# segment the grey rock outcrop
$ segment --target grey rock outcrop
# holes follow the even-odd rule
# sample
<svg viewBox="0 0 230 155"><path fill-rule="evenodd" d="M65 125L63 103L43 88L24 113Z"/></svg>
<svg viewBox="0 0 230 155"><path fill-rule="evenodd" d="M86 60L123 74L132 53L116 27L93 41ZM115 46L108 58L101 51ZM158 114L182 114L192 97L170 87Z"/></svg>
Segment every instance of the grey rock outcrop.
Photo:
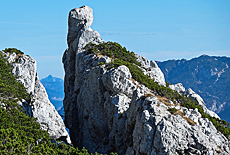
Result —
<svg viewBox="0 0 230 155"><path fill-rule="evenodd" d="M177 84L171 84L170 83L169 88L178 92L179 93L184 94L185 90L185 89L182 84L183 83L179 83Z"/></svg>
<svg viewBox="0 0 230 155"><path fill-rule="evenodd" d="M138 89L141 94L149 93L149 89L146 87L137 83L135 83L131 80L132 76L130 72L129 71L128 67L127 67L123 65L116 68L113 68L102 75L102 80L103 84L106 89L114 94L117 94L122 93L131 98L134 90Z"/></svg>
<svg viewBox="0 0 230 155"><path fill-rule="evenodd" d="M165 76L166 81L170 83L183 83L183 86L187 89L191 88L202 97L208 109L213 111L219 115L223 119L230 122L230 117L229 113L230 109L230 100L229 96L230 92L229 86L230 87L230 72L230 56L209 56L204 54L198 57L195 57L189 60L184 59L178 60L169 60L162 62L156 62L161 69Z"/></svg>
<svg viewBox="0 0 230 155"><path fill-rule="evenodd" d="M13 66L12 73L20 83L22 83L25 87L28 93L32 95L34 100L32 109L31 107L26 101L20 102L21 101L18 102L20 106L22 106L25 111L31 116L35 118L37 118L37 120L43 130L48 130L49 136L50 134L51 139L57 139L63 136L63 137L67 137L68 144L69 143L71 143L68 133L65 128L64 122L63 121L61 117L55 109L51 102L49 101L48 96L44 87L39 80L38 76L37 75L37 66L36 61L32 58L28 56L14 53L7 53L5 54L8 58L8 60L12 65Z"/></svg>
<svg viewBox="0 0 230 155"><path fill-rule="evenodd" d="M206 107L204 102L202 98L190 88L186 91L186 96L189 97L195 101L200 105L201 105L205 113L213 117L221 119L220 118L215 112L214 112L210 110Z"/></svg>
<svg viewBox="0 0 230 155"><path fill-rule="evenodd" d="M154 61L150 61L146 58L142 56L136 54L137 61L141 63L142 67L143 68L141 68L144 74L147 75L156 82L157 82L161 85L165 86L166 85L164 75L160 68L158 66L156 62Z"/></svg>
<svg viewBox="0 0 230 155"><path fill-rule="evenodd" d="M91 152L105 153L114 152L121 154L138 155L143 154L147 155L188 154L215 154L219 152L223 154L230 154L229 142L222 134L218 132L210 121L201 117L197 109L188 109L179 105L175 104L171 101L160 101L159 97L153 94L158 94L150 90L133 79L128 67L122 66L109 69L103 65L97 66L98 62L104 62L108 63L112 60L105 56L101 56L87 51L84 46L91 42L95 44L104 43L99 34L89 27L92 23L93 18L92 11L87 5L83 7L71 10L69 16L68 49L64 52L63 61L65 72L65 97L64 102L65 118L65 122L70 131L71 140L74 146L85 147ZM141 56L136 56L142 65L143 73L150 76L153 80L158 81L161 85L165 85L164 76L156 64ZM177 114L173 115L167 110L170 108L177 108Z"/></svg>
<svg viewBox="0 0 230 155"><path fill-rule="evenodd" d="M170 84L169 87L170 88L173 90L177 91L179 93L184 94L188 97L189 97L194 101L198 103L203 109L205 113L213 117L220 119L220 117L214 112L210 110L206 107L204 102L202 98L199 96L201 95L199 95L190 88L186 91L182 84L180 83L176 84Z"/></svg>
<svg viewBox="0 0 230 155"><path fill-rule="evenodd" d="M159 102L156 97L149 97L137 100L136 101L134 96L130 107L127 111L126 129L132 130L132 137L130 140L132 143L131 147L128 148L126 154L158 154L156 155L165 154L216 154L220 151L224 154L229 154L229 145L227 140L222 134L218 133L216 129L211 122L207 119L201 118L201 114L199 113L197 109L193 110L189 110L183 107L179 111L183 112L185 116L177 115L171 115L169 111L167 111L168 107L164 104ZM193 125L189 124L189 119L197 123Z"/></svg>

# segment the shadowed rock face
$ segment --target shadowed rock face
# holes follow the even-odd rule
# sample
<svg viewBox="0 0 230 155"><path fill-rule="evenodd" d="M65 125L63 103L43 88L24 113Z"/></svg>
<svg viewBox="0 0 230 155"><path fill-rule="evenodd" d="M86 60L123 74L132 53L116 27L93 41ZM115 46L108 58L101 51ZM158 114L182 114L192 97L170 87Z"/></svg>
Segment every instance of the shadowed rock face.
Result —
<svg viewBox="0 0 230 155"><path fill-rule="evenodd" d="M33 118L37 118L37 120L43 130L48 130L49 136L50 134L51 139L57 139L61 137L67 137L67 142L71 144L69 136L65 128L64 122L63 122L61 117L55 109L51 102L49 101L48 96L44 87L41 83L37 75L37 66L36 61L32 58L28 56L24 55L18 55L15 53L3 53L6 57L7 56L8 60L12 65L13 66L12 73L20 83L22 83L27 90L28 93L31 93L33 97L34 103L33 102L34 107L32 108L26 102L22 103L18 102L29 115L35 117Z"/></svg>
<svg viewBox="0 0 230 155"><path fill-rule="evenodd" d="M80 147L86 147L90 152L107 153L112 151L121 154L127 154L131 155L142 154L150 155L155 154L214 154L220 151L224 154L230 153L229 148L229 142L222 134L218 133L213 124L206 119L202 118L197 109L189 109L174 105L171 100L164 103L160 102L153 92L143 85L132 79L132 75L127 67L123 65L115 68L107 69L105 65L97 66L99 62L109 63L112 60L106 56L99 56L93 53L87 52L83 47L91 42L95 44L104 43L98 32L94 31L89 27L93 22L92 9L87 6L71 10L69 16L68 48L63 55L63 61L65 72L65 97L64 102L65 118L65 122L70 131L71 140L74 145ZM160 83L165 86L165 82L163 74L156 64L141 56L136 56L138 60L142 65L141 69L143 73L148 75L154 80ZM182 115L171 115L167 108L177 108ZM181 88L177 90L185 90Z"/></svg>

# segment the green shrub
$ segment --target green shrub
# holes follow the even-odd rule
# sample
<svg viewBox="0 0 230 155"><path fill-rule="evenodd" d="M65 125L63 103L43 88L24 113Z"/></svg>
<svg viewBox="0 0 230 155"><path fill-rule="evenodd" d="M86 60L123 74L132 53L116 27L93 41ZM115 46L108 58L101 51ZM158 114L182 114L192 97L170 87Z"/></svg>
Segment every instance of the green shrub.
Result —
<svg viewBox="0 0 230 155"><path fill-rule="evenodd" d="M8 96L12 98L18 98L19 100L24 99L29 103L31 102L31 97L27 92L23 84L20 83L16 81L16 79L11 73L12 66L4 58L2 54L0 54L0 95L3 96Z"/></svg>
<svg viewBox="0 0 230 155"><path fill-rule="evenodd" d="M182 95L175 91L174 91L168 87L169 85L168 80L166 83L166 87L158 84L158 83L153 81L149 76L143 74L142 70L140 69L141 65L137 60L134 53L133 52L129 52L125 47L123 47L117 43L113 42L106 42L108 43L104 43L97 45L90 43L86 45L85 49L89 53L99 53L99 54L108 56L112 58L112 62L105 65L109 69L115 67L117 67L123 65L127 66L129 69L133 79L144 85L153 91L157 92L159 96L164 96L170 100L175 101L185 107L189 109L193 109L197 108L198 110L201 114L203 118L207 118L213 123L217 130L224 134L226 137L230 137L230 130L229 123L223 120L219 120L204 113L203 108L197 103L193 101L189 98ZM175 111L174 109L170 109L170 111Z"/></svg>
<svg viewBox="0 0 230 155"><path fill-rule="evenodd" d="M172 114L173 114L178 110L174 108L173 108L169 108L168 111Z"/></svg>
<svg viewBox="0 0 230 155"><path fill-rule="evenodd" d="M17 54L23 54L25 53L15 48L6 48L3 50L6 54L7 52L12 53L13 52Z"/></svg>
<svg viewBox="0 0 230 155"><path fill-rule="evenodd" d="M4 55L0 54L0 154L46 154L44 155L53 154L76 155L89 155L88 151L84 148L80 150L69 145L61 144L58 148L57 144L52 144L48 132L41 130L39 123L37 123L35 119L25 114L22 109L17 103L18 100L25 99L28 103L32 104L31 98L31 94L27 94L26 90L22 84L16 81L16 79L11 73L12 67L3 56ZM41 140L37 145L36 141L38 140Z"/></svg>
<svg viewBox="0 0 230 155"><path fill-rule="evenodd" d="M166 87L169 87L169 83L170 82L166 81Z"/></svg>
<svg viewBox="0 0 230 155"><path fill-rule="evenodd" d="M126 48L121 46L120 44L113 42L106 42L108 43L104 43L97 45L90 43L85 46L85 48L88 52L89 53L100 53L100 54L108 56L114 59L118 59L124 62L134 63L139 66L142 65L136 59L134 52L130 52L126 50Z"/></svg>

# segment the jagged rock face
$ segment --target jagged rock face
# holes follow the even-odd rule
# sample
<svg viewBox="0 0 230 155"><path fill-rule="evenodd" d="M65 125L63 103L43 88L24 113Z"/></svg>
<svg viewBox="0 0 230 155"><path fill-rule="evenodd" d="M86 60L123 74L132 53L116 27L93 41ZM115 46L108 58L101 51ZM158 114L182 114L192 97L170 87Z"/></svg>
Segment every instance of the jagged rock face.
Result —
<svg viewBox="0 0 230 155"><path fill-rule="evenodd" d="M68 26L68 36L67 40L69 44L70 42L74 41L77 38L78 32L82 30L83 29L90 29L91 24L92 26L93 18L93 10L90 8L86 6L84 6L80 8L76 8L70 11L69 15Z"/></svg>
<svg viewBox="0 0 230 155"><path fill-rule="evenodd" d="M166 85L164 75L163 73L158 66L155 61L150 61L146 58L142 56L136 54L137 61L141 63L143 67L144 68L141 68L144 74L147 75L156 82L157 82L161 85L165 86Z"/></svg>
<svg viewBox="0 0 230 155"><path fill-rule="evenodd" d="M208 109L207 108L205 105L205 104L202 98L190 88L186 91L187 98L188 97L189 97L196 101L199 105L201 105L205 113L213 117L219 118L220 120L220 118L217 114L212 111Z"/></svg>
<svg viewBox="0 0 230 155"><path fill-rule="evenodd" d="M179 93L184 94L188 97L192 99L194 101L198 103L203 109L205 113L213 117L220 119L220 117L214 112L208 109L205 105L205 103L201 97L190 88L186 91L185 90L185 89L181 83L177 83L179 84L173 84L169 85L169 89L170 88L173 90L177 91Z"/></svg>
<svg viewBox="0 0 230 155"><path fill-rule="evenodd" d="M106 89L114 94L122 93L128 95L126 96L132 97L133 92L136 88L137 90L137 86L130 80L132 76L129 70L126 66L123 65L116 68L114 68L104 74L103 73L102 80L103 84ZM147 89L146 91L148 91Z"/></svg>
<svg viewBox="0 0 230 155"><path fill-rule="evenodd" d="M71 10L69 18L69 31L74 31L68 34L68 44L69 48L65 52L63 56L63 61L65 72L65 97L64 102L65 118L65 122L70 131L71 140L74 145L80 147L86 147L90 152L107 153L112 151L121 154L127 154L132 155L144 154L148 155L157 154L214 154L219 151L225 154L230 153L229 148L229 142L222 134L218 133L214 126L207 119L203 119L197 109L189 109L175 105L170 100L166 103L161 103L151 90L134 80L129 70L126 66L120 66L115 68L107 69L105 65L97 66L98 62L104 62L108 63L112 60L106 56L99 56L84 49L84 46L91 42L98 44L104 42L96 31L91 30L89 26L92 22L93 18L91 8L84 6L80 8ZM161 84L165 86L164 76L156 64L141 56L136 56L143 67L143 72ZM166 109L175 107L181 115L173 115ZM78 26L81 22L80 27L74 28L72 23L77 22L73 25ZM77 17L78 12L82 14Z"/></svg>
<svg viewBox="0 0 230 155"><path fill-rule="evenodd" d="M207 108L213 111L219 115L223 119L230 122L230 117L229 113L230 107L230 100L229 96L230 92L229 86L230 87L230 57L222 57L202 55L196 58L189 60L181 59L183 60L170 60L162 62L157 62L159 66L163 72L167 81L174 84L179 82L183 84L186 89L191 88L201 96L206 104Z"/></svg>
<svg viewBox="0 0 230 155"><path fill-rule="evenodd" d="M225 154L229 153L228 140L221 134L219 134L211 122L208 121L208 119L201 118L201 114L199 113L197 109L193 110L189 110L185 107L178 109L186 115L183 118L179 115L171 115L169 111L167 111L168 107L164 104L158 101L157 97L150 97L138 99L136 100L134 95L130 107L127 111L126 129L131 130L132 136L130 140L132 144L127 150L126 154L157 154L155 155L164 154L215 154L222 149ZM190 125L185 118L189 118L196 123L194 125Z"/></svg>
<svg viewBox="0 0 230 155"><path fill-rule="evenodd" d="M171 84L170 83L169 88L178 92L179 93L184 94L185 90L185 89L182 84L183 83L179 83L177 84Z"/></svg>
<svg viewBox="0 0 230 155"><path fill-rule="evenodd" d="M73 144L77 144L77 141L82 141L83 132L80 133L79 128L83 128L84 124L79 124L79 120L83 120L82 115L78 114L80 111L76 103L82 98L77 98L78 94L84 93L89 98L88 102L96 103L97 101L92 100L91 94L85 90L79 89L84 82L86 86L88 83L94 82L93 84L97 86L90 91L94 92L95 97L99 92L97 91L100 86L100 81L92 81L92 79L87 79L86 74L88 74L93 66L99 62L105 61L109 61L106 57L96 60L95 61L95 56L89 55L85 55L83 51L82 47L84 47L87 43L92 42L96 44L105 42L101 38L98 32L94 31L89 27L92 23L93 19L92 9L86 6L82 6L84 7L74 9L70 11L69 15L68 26L68 34L67 39L69 48L65 52L63 56L63 62L65 70L65 81L64 85L65 93L65 98L63 102L63 105L66 112L65 115L65 123L70 130L70 134L72 135L71 139L74 139ZM97 78L98 74L102 70L97 69L98 73L96 74L94 78ZM81 105L84 110L84 103ZM91 108L94 108L93 104ZM84 116L86 118L89 116Z"/></svg>
<svg viewBox="0 0 230 155"><path fill-rule="evenodd" d="M19 101L19 105L23 106L23 109L29 114L35 118L37 118L37 120L43 130L48 130L49 136L50 134L51 139L57 139L61 137L62 136L67 137L67 140L70 144L71 142L62 119L55 109L51 102L49 101L48 96L44 87L41 83L37 75L37 66L36 61L32 58L28 56L24 55L18 55L15 53L6 53L7 57L8 55L8 60L12 65L13 66L12 73L16 78L16 79L24 85L27 90L27 92L32 94L34 101L33 105L34 105L32 109L26 102L20 103Z"/></svg>
<svg viewBox="0 0 230 155"><path fill-rule="evenodd" d="M27 92L29 93L33 93L35 85L35 79L37 72L37 65L35 60L27 56L20 56L15 53L9 53L8 61L12 64L14 68L12 70L12 74L17 77L17 81L18 80L27 88ZM16 61L19 63L14 63Z"/></svg>

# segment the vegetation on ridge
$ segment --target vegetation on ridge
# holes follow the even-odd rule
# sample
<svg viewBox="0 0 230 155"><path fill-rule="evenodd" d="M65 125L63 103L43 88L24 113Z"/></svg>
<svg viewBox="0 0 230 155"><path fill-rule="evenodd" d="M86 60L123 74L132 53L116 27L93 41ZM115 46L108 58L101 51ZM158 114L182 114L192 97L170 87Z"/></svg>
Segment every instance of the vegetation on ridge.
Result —
<svg viewBox="0 0 230 155"><path fill-rule="evenodd" d="M17 54L23 54L25 53L15 48L5 48L3 51L6 53L12 53L13 52Z"/></svg>
<svg viewBox="0 0 230 155"><path fill-rule="evenodd" d="M16 79L11 73L12 66L11 66L0 52L0 154L60 154L73 155L71 154L80 155L89 155L88 151L84 148L80 150L69 145L63 144L58 145L56 144L52 144L49 136L48 131L41 130L39 123L37 123L35 119L27 115L23 111L22 107L19 106L17 102L20 100L25 99L29 104L31 101L31 95L26 92L26 90L22 84L16 81ZM99 155L96 152L95 155Z"/></svg>
<svg viewBox="0 0 230 155"><path fill-rule="evenodd" d="M16 79L11 73L12 66L6 61L4 57L0 52L0 154L76 154L89 155L88 151L85 149L80 150L69 145L61 144L58 147L57 144L52 144L49 136L47 131L41 130L39 123L37 123L35 119L28 116L24 113L22 108L17 104L18 100L22 101L23 98L29 103L31 103L31 95L26 92L26 90L22 84L16 81ZM134 79L150 88L155 91L160 95L165 97L173 101L176 101L182 105L188 108L197 108L202 115L202 117L207 118L214 124L218 131L222 132L227 138L230 134L229 124L225 121L217 119L205 114L201 106L192 101L188 98L172 90L167 87L161 86L157 83L150 79L148 76L144 75L139 67L141 64L137 62L134 52L130 52L123 48L119 44L110 42L108 43L98 45L90 44L86 47L89 53L96 53L110 56L114 60L110 63L105 65L109 68L116 67L121 65L125 65L129 68L132 75ZM104 53L100 52L103 51Z"/></svg>
<svg viewBox="0 0 230 155"><path fill-rule="evenodd" d="M199 92L199 94L205 102L207 107L210 109L215 102L217 110L219 116L229 122L230 122L230 117L229 113L230 107L229 102L230 104L230 100L229 96L230 92L229 86L230 88L230 57L218 56L213 56L204 55L188 60L183 59L179 60L170 60L162 62L156 62L161 69L165 76L165 79L172 83L179 83L177 82L183 83L184 88L190 88L196 92ZM226 104L222 107L221 105L226 102Z"/></svg>
<svg viewBox="0 0 230 155"><path fill-rule="evenodd" d="M109 56L112 60L112 62L107 64L105 64L107 68L111 68L116 67L123 65L127 66L129 69L133 79L144 85L150 89L156 92L161 96L163 96L173 101L178 103L182 106L186 107L189 109L193 109L197 108L198 110L201 114L203 118L208 118L213 124L216 128L216 129L222 133L227 137L229 137L230 135L230 130L229 123L223 120L218 119L210 116L205 113L204 112L203 108L195 102L194 102L189 98L182 95L175 91L174 91L168 87L163 86L158 84L158 83L153 81L149 76L143 74L142 70L138 67L141 67L141 63L138 62L136 57L135 56L134 52L131 52L127 50L119 44L114 42L106 42L108 43L103 43L98 45L90 43L85 46L85 50L87 50L88 54L92 53ZM98 65L101 65L105 63L102 63Z"/></svg>

